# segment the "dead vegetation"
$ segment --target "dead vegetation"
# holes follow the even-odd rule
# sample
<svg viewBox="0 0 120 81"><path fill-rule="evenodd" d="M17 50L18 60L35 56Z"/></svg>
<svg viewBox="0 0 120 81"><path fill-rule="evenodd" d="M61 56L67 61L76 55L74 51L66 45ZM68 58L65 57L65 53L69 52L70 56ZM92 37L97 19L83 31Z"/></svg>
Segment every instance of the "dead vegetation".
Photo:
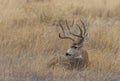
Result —
<svg viewBox="0 0 120 81"><path fill-rule="evenodd" d="M45 80L52 81L89 81L119 81L120 79L120 36L119 38L120 32L120 13L119 9L120 1L118 0L115 1L111 0L91 0L87 1L83 0L70 0L72 1L66 0L48 0L50 1L44 0L44 2L38 0L38 2L34 1L34 0L28 3L24 0L0 0L0 80L5 81L14 81L12 80L19 81L36 81L40 80L45 81ZM66 40L66 41L59 40L58 35L56 31L56 25L59 20L66 20L64 19L73 20L71 19L77 20L81 18L89 22L89 27L88 31L90 35L89 42L85 44L85 47L88 51L90 60L90 64L87 68L79 70L68 70L61 66L57 65L53 69L45 68L50 59L56 56L64 55L69 46L70 46L71 42Z"/></svg>

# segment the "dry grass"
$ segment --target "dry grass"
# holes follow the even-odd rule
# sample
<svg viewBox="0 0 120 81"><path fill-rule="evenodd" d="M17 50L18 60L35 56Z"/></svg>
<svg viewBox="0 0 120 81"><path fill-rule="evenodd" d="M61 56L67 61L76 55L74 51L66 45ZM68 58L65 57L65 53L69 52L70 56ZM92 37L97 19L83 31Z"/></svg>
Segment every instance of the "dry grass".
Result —
<svg viewBox="0 0 120 81"><path fill-rule="evenodd" d="M70 0L72 1L66 0L8 0L0 0L0 80L3 81L39 81L37 80L46 81L119 81L120 79L120 36L119 38L120 32L120 10L119 12L120 4L119 0L114 1L112 0L91 0L87 1L83 0ZM85 19L89 23L89 27L88 31L90 35L89 43L85 43L85 46L89 53L90 64L87 68L79 70L80 71L74 70L68 70L63 67L59 65L52 69L46 67L46 66L50 59L56 56L64 55L64 54L69 47L72 41L67 40L63 41L58 38L56 28L57 21L66 19L70 20L74 19L77 20L81 18Z"/></svg>

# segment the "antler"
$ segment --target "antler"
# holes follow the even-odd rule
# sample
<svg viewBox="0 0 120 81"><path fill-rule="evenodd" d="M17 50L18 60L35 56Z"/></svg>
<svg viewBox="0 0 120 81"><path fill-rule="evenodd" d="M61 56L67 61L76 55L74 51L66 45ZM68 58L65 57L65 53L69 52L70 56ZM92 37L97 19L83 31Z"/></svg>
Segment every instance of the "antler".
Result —
<svg viewBox="0 0 120 81"><path fill-rule="evenodd" d="M62 25L60 24L62 23L59 24L63 32L64 36L61 36L60 32L59 34L59 38L64 39L69 39L73 41L75 41L73 38L69 37L68 38L65 34L65 32Z"/></svg>
<svg viewBox="0 0 120 81"><path fill-rule="evenodd" d="M74 36L84 38L84 36L86 33L86 28L84 23L81 19L82 26L84 30L84 32L81 27L77 24L76 25L79 29L80 30L80 34L78 35L71 32L70 27L68 24L67 20L66 19L66 23L67 29L68 29L70 34ZM74 19L71 26L72 28L74 25Z"/></svg>
<svg viewBox="0 0 120 81"><path fill-rule="evenodd" d="M74 36L80 37L80 36L73 33L72 33L68 24L67 20L66 19L66 23L67 29L68 29L70 34ZM71 26L73 27L74 25L74 19ZM80 31L83 31L81 29L80 27Z"/></svg>
<svg viewBox="0 0 120 81"><path fill-rule="evenodd" d="M68 30L71 35L84 39L84 38L86 34L86 28L85 23L81 20L80 19L83 29L77 24L76 25L79 29L80 30L80 34L78 34L78 35L71 32L70 27L73 27L74 25L74 20L73 20L71 25L69 27L68 22L66 19L65 23L66 21L66 25ZM67 37L65 34L65 32L61 23L59 24L63 32L64 36L65 37L61 36L60 32L59 35L59 37L62 39L69 39L73 41L74 41L74 39L70 37Z"/></svg>
<svg viewBox="0 0 120 81"><path fill-rule="evenodd" d="M81 20L80 20L83 26L84 32L83 36L84 35L86 34L86 28L85 23Z"/></svg>

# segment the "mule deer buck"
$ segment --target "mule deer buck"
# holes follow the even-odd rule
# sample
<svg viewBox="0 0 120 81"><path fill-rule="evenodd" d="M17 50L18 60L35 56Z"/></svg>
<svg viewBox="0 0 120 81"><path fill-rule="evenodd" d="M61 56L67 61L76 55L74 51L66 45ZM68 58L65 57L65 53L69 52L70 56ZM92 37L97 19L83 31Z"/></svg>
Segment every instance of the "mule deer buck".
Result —
<svg viewBox="0 0 120 81"><path fill-rule="evenodd" d="M79 69L80 68L85 67L87 66L89 62L88 53L84 47L83 48L84 43L88 38L88 33L86 33L86 27L85 23L81 20L82 27L79 26L81 25L76 24L75 25L73 20L72 25L68 25L68 23L66 20L66 25L68 30L71 35L77 37L77 40L74 39L70 37L66 36L65 31L62 24L60 22L59 25L62 31L64 36L61 35L61 33L59 33L59 38L62 39L68 39L73 41L73 43L70 47L65 54L65 55L64 57L60 57L60 58L59 60L54 58L54 59L51 60L50 66L53 65L54 65L58 62L62 63L63 65L67 64L69 66L66 68L73 68L71 69L75 68ZM78 34L72 33L72 32L70 28L72 27L78 27L80 32L80 34L76 35Z"/></svg>

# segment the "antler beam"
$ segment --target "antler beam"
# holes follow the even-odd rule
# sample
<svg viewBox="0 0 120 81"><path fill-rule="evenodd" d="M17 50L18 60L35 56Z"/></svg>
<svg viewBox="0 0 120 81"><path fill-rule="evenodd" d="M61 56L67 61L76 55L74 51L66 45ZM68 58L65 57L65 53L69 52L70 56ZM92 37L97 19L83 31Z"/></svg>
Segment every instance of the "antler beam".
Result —
<svg viewBox="0 0 120 81"><path fill-rule="evenodd" d="M59 34L59 38L64 39L69 39L73 41L76 41L74 39L65 35L65 32L63 26L60 24L62 23L59 24L63 32L64 36L61 36L60 32Z"/></svg>
<svg viewBox="0 0 120 81"><path fill-rule="evenodd" d="M67 20L66 19L65 23L70 34L79 38L85 39L84 38L84 37L86 34L86 28L85 23L81 20L80 19L83 29L81 28L79 24L76 24L76 27L78 27L80 31L80 34L78 35L71 32L70 27L73 27L74 25L74 20L73 20L71 25L69 25ZM64 39L69 39L73 41L76 41L74 39L65 35L65 32L63 27L61 23L59 23L59 25L63 32L64 36L61 36L60 32L59 34L59 38Z"/></svg>

